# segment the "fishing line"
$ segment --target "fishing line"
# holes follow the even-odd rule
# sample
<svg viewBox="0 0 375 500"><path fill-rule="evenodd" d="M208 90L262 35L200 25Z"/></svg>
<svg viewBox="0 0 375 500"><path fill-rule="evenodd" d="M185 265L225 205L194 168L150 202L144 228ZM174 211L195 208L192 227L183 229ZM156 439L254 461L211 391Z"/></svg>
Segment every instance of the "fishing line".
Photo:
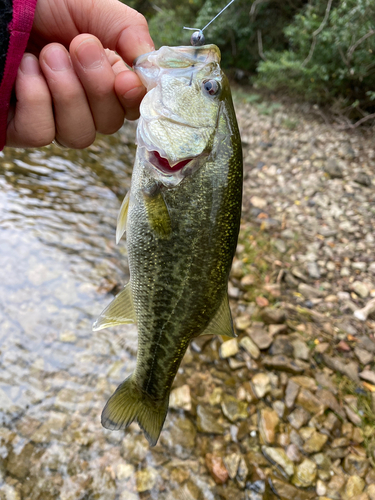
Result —
<svg viewBox="0 0 375 500"><path fill-rule="evenodd" d="M184 29L196 31L192 34L191 39L191 44L194 46L199 46L204 44L205 42L205 38L203 34L203 31L218 17L236 0L231 0L214 18L210 20L208 24L201 29L197 28L185 27L182 28Z"/></svg>

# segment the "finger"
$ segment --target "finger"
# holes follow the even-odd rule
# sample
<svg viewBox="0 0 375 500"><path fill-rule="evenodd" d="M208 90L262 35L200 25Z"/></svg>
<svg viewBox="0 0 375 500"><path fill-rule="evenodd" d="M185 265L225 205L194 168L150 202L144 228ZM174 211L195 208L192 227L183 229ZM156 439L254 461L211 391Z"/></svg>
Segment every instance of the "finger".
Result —
<svg viewBox="0 0 375 500"><path fill-rule="evenodd" d="M115 91L125 111L125 117L129 120L136 120L139 116L139 106L146 92L145 88L142 84L138 76L132 71L128 70L120 72L116 77L115 82Z"/></svg>
<svg viewBox="0 0 375 500"><path fill-rule="evenodd" d="M50 144L55 136L55 128L51 96L46 82L40 69L38 59L33 55L26 53L23 57L18 71L15 85L15 89L17 101L15 109L11 111L12 116L8 125L7 134L6 145L13 147L41 147Z"/></svg>
<svg viewBox="0 0 375 500"><path fill-rule="evenodd" d="M140 13L117 0L94 0L90 2L86 1L82 2L82 8L78 11L74 13L74 21L79 33L90 33L98 38L102 43L104 47L117 51L127 64L131 66L135 58L144 53L154 50L154 45L149 33L146 19Z"/></svg>
<svg viewBox="0 0 375 500"><path fill-rule="evenodd" d="M67 147L80 149L89 146L95 139L96 132L94 122L85 92L78 77L74 71L68 51L61 44L53 43L46 46L42 51L40 55L40 64L51 93L54 105L56 129L56 138L58 142Z"/></svg>
<svg viewBox="0 0 375 500"><path fill-rule="evenodd" d="M115 74L103 48L98 38L86 34L75 37L70 46L70 50L73 66L84 88L91 110L94 119L96 130L102 133L109 134L116 132L123 124L125 113L114 91Z"/></svg>

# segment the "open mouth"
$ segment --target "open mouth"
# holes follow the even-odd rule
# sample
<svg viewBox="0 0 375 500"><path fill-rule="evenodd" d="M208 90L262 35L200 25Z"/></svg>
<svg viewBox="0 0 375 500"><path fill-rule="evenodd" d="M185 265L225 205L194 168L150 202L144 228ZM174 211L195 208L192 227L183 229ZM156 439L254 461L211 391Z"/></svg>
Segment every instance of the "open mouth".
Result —
<svg viewBox="0 0 375 500"><path fill-rule="evenodd" d="M160 155L157 151L150 151L148 159L151 164L164 173L172 173L180 170L188 163L192 160L192 158L186 159L179 162L172 166L170 164L168 160Z"/></svg>

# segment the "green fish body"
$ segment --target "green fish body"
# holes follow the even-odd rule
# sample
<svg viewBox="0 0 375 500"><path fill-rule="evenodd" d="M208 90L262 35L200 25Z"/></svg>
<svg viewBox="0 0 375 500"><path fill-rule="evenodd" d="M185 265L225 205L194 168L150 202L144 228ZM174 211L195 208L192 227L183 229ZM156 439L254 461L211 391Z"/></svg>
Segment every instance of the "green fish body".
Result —
<svg viewBox="0 0 375 500"><path fill-rule="evenodd" d="M171 386L190 341L201 334L234 335L227 293L228 278L237 242L240 221L242 189L242 155L240 138L228 82L219 65L221 53L215 45L201 47L164 47L137 59L133 67L149 90L141 105L141 116L137 131L137 152L132 178L131 188L122 205L118 219L117 240L126 232L130 280L123 290L103 312L94 325L95 330L118 324L136 322L139 334L136 370L117 388L103 410L102 425L113 430L123 429L136 420L152 446L156 444L166 417Z"/></svg>

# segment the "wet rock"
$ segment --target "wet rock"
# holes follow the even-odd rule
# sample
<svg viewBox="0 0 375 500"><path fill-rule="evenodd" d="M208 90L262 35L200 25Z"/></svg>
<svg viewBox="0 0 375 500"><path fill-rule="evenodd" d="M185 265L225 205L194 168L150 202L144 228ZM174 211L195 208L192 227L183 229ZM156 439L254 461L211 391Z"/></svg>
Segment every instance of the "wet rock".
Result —
<svg viewBox="0 0 375 500"><path fill-rule="evenodd" d="M169 407L177 409L182 409L187 411L191 411L191 400L190 389L189 385L186 384L182 386L172 390L170 396Z"/></svg>
<svg viewBox="0 0 375 500"><path fill-rule="evenodd" d="M221 346L220 347L220 357L223 359L230 358L228 357L234 356L238 353L239 349L238 344L238 342L236 338L234 338L227 341L223 342Z"/></svg>
<svg viewBox="0 0 375 500"><path fill-rule="evenodd" d="M127 479L131 477L132 477L135 472L135 468L133 465L125 463L119 463L116 468L116 477L120 480Z"/></svg>
<svg viewBox="0 0 375 500"><path fill-rule="evenodd" d="M257 374L253 376L251 380L252 384L253 390L257 398L261 399L262 398L268 393L270 392L271 388L269 375L268 375L264 373L257 373Z"/></svg>
<svg viewBox="0 0 375 500"><path fill-rule="evenodd" d="M284 371L294 374L298 374L302 373L306 368L302 361L299 363L283 355L272 356L264 356L263 363L265 367L272 369Z"/></svg>
<svg viewBox="0 0 375 500"><path fill-rule="evenodd" d="M224 434L224 428L222 424L218 420L218 416L217 412L212 411L210 408L202 405L197 405L197 427L200 432L216 434Z"/></svg>
<svg viewBox="0 0 375 500"><path fill-rule="evenodd" d="M293 382L304 388L314 392L317 390L317 385L316 380L310 377L301 375L302 376L295 376L290 379Z"/></svg>
<svg viewBox="0 0 375 500"><path fill-rule="evenodd" d="M365 481L360 477L356 475L352 475L354 476L349 477L345 488L345 492L348 498L350 498L357 499L364 489L365 485Z"/></svg>
<svg viewBox="0 0 375 500"><path fill-rule="evenodd" d="M305 409L301 408L297 408L288 416L288 420L293 428L298 430L308 422L311 416Z"/></svg>
<svg viewBox="0 0 375 500"><path fill-rule="evenodd" d="M158 471L152 467L147 467L140 470L135 473L135 478L136 488L139 493L151 490L155 486L158 475Z"/></svg>
<svg viewBox="0 0 375 500"><path fill-rule="evenodd" d="M287 408L293 408L296 398L300 389L300 388L299 384L298 384L291 379L289 379L288 382L286 389L285 396L285 403Z"/></svg>
<svg viewBox="0 0 375 500"><path fill-rule="evenodd" d="M362 456L356 455L350 452L345 458L343 463L343 467L346 472L350 475L355 475L361 478L365 476L367 471L369 467L369 462L367 458Z"/></svg>
<svg viewBox="0 0 375 500"><path fill-rule="evenodd" d="M308 492L304 491L297 488L292 485L285 482L274 476L271 476L269 480L270 480L272 486L272 490L276 492L277 495L280 500L312 500L316 493Z"/></svg>
<svg viewBox="0 0 375 500"><path fill-rule="evenodd" d="M237 453L232 453L232 454L225 456L223 460L224 460L224 464L228 472L229 478L233 479L236 477L239 465L241 459L241 455Z"/></svg>
<svg viewBox="0 0 375 500"><path fill-rule="evenodd" d="M273 408L280 419L282 419L284 416L285 412L285 408L286 406L284 402L278 400L273 402Z"/></svg>
<svg viewBox="0 0 375 500"><path fill-rule="evenodd" d="M275 411L268 408L260 410L259 419L259 431L261 436L263 440L266 444L273 444L275 441L275 434L279 421L279 417Z"/></svg>
<svg viewBox="0 0 375 500"><path fill-rule="evenodd" d="M292 462L297 463L301 461L303 457L297 446L298 445L291 443L287 448L286 453L288 457Z"/></svg>
<svg viewBox="0 0 375 500"><path fill-rule="evenodd" d="M259 349L263 350L268 348L271 344L273 340L273 338L266 331L261 328L251 328L247 331L249 335L253 341L258 347Z"/></svg>
<svg viewBox="0 0 375 500"><path fill-rule="evenodd" d="M283 309L279 309L268 307L266 307L266 308L262 310L261 315L262 321L266 324L270 325L271 324L281 324L285 322L286 318L286 311Z"/></svg>
<svg viewBox="0 0 375 500"><path fill-rule="evenodd" d="M260 351L256 344L247 336L244 336L240 341L239 343L241 347L245 349L250 355L253 359L258 359L260 355Z"/></svg>
<svg viewBox="0 0 375 500"><path fill-rule="evenodd" d="M228 472L223 461L222 457L209 453L205 457L205 462L208 469L211 475L217 484L223 484L228 480L229 476Z"/></svg>
<svg viewBox="0 0 375 500"><path fill-rule="evenodd" d="M8 455L8 459L6 464L7 472L13 476L20 480L24 480L29 473L30 468L31 464L31 457L35 454L36 450L33 444L29 442L19 451L12 450ZM42 454L44 450L42 450Z"/></svg>
<svg viewBox="0 0 375 500"><path fill-rule="evenodd" d="M284 450L285 449L275 447L275 448L263 446L262 451L265 456L270 462L275 464L279 466L288 476L292 476L294 473L294 466L293 462L289 459Z"/></svg>
<svg viewBox="0 0 375 500"><path fill-rule="evenodd" d="M239 420L245 420L248 416L248 403L245 401L238 401L235 397L228 395L224 394L221 405L223 413L231 422L235 422Z"/></svg>
<svg viewBox="0 0 375 500"><path fill-rule="evenodd" d="M311 460L306 458L304 461L297 466L292 481L295 486L304 487L308 487L313 484L316 478L317 472L317 467L316 463Z"/></svg>
<svg viewBox="0 0 375 500"><path fill-rule="evenodd" d="M322 413L324 410L324 406L320 400L311 392L305 388L301 388L298 394L296 402L305 409L309 412L314 413Z"/></svg>
<svg viewBox="0 0 375 500"><path fill-rule="evenodd" d="M370 500L375 500L375 484L370 484L367 488L367 493L369 497Z"/></svg>
<svg viewBox="0 0 375 500"><path fill-rule="evenodd" d="M319 389L316 393L316 397L325 408L329 408L333 411L343 419L345 417L343 409L342 409L337 400L330 390L324 389Z"/></svg>
<svg viewBox="0 0 375 500"><path fill-rule="evenodd" d="M196 429L193 423L187 418L177 416L172 419L171 424L161 435L161 443L165 445L180 458L187 458L191 453L195 447L196 435Z"/></svg>
<svg viewBox="0 0 375 500"><path fill-rule="evenodd" d="M146 456L148 452L149 448L147 441L144 436L140 434L136 435L126 434L122 442L122 453L124 457L129 457L130 460L138 463L142 461Z"/></svg>
<svg viewBox="0 0 375 500"><path fill-rule="evenodd" d="M306 453L315 453L321 451L321 450L327 441L328 440L328 436L324 434L322 434L318 432L314 432L312 436L308 439L307 440L304 445L303 448Z"/></svg>

